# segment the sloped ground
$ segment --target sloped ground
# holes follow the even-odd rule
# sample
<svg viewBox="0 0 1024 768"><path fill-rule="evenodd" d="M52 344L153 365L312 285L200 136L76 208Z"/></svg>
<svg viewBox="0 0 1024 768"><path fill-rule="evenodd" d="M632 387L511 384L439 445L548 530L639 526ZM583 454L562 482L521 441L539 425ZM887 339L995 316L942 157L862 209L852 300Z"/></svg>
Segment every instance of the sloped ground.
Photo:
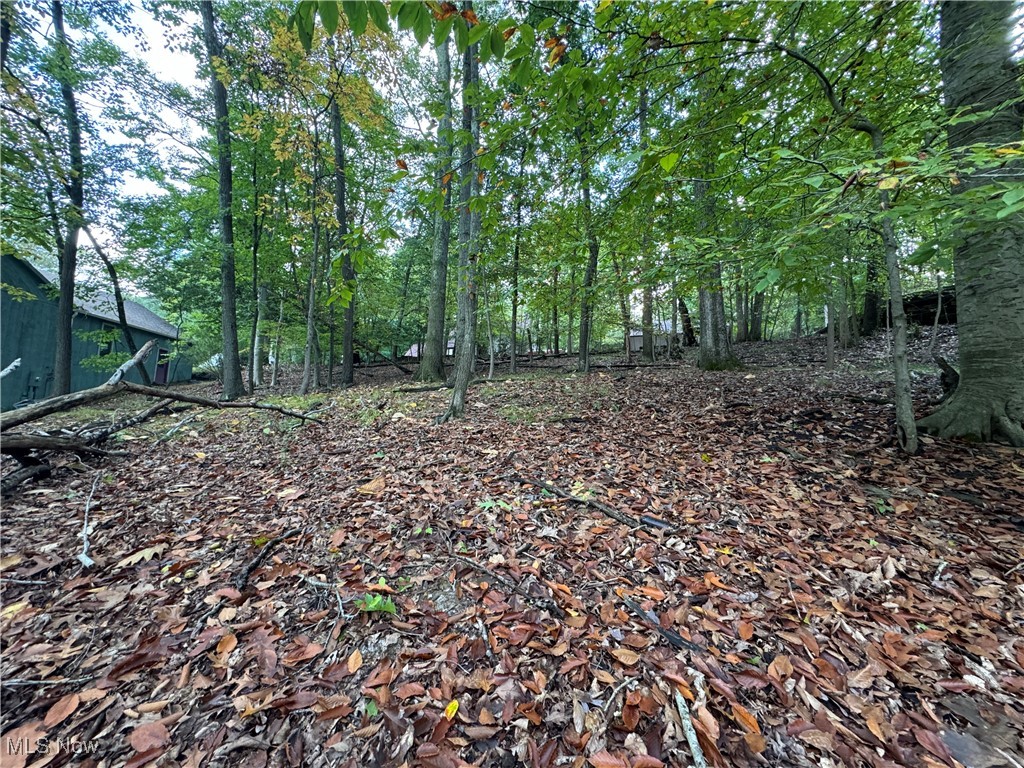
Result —
<svg viewBox="0 0 1024 768"><path fill-rule="evenodd" d="M306 426L260 414L202 412L165 443L153 443L178 419L135 432L129 460L79 464L4 503L2 607L3 765L141 765L678 766L693 765L676 693L709 765L1024 766L1024 461L1019 450L925 440L923 455L904 460L890 444L891 407L880 403L888 388L857 349L837 372L824 373L820 338L742 348L752 368L708 375L687 367L602 371L585 378L551 371L473 388L467 420L433 427L448 393L395 393L390 385L319 395L322 423ZM594 506L550 494L535 480L647 523L632 529ZM85 506L89 506L91 570L77 562ZM11 754L19 739L49 739L49 754ZM922 375L921 400L937 395L933 377Z"/></svg>

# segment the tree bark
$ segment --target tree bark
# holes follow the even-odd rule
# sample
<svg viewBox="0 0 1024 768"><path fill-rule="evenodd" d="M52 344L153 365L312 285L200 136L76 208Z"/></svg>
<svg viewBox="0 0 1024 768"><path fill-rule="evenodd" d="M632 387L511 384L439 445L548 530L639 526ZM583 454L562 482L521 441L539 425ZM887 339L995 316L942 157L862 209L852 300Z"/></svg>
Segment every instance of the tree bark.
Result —
<svg viewBox="0 0 1024 768"><path fill-rule="evenodd" d="M600 246L596 233L591 197L589 158L585 156L587 148L581 139L579 143L581 155L580 169L583 205L584 225L588 256L581 296L578 359L578 371L585 373L590 371L590 354L598 265Z"/></svg>
<svg viewBox="0 0 1024 768"><path fill-rule="evenodd" d="M264 385L263 366L264 348L266 341L266 317L269 289L265 283L261 283L258 288L255 330L253 340L253 384L260 387Z"/></svg>
<svg viewBox="0 0 1024 768"><path fill-rule="evenodd" d="M938 436L986 440L1001 436L1016 446L1024 446L1024 234L1024 225L1019 214L999 220L978 222L953 251L961 366L959 386L936 412L918 422L922 429ZM948 146L958 155L977 143L992 148L1021 141L1022 121L1019 69L1011 57L1011 30L1015 4L1010 2L961 3L945 1L941 6L940 62L947 110L951 115L963 109L979 116L947 126ZM991 169L985 172L963 172L952 194L964 195L990 183ZM1024 182L1024 165L1008 161L999 170L999 182Z"/></svg>
<svg viewBox="0 0 1024 768"><path fill-rule="evenodd" d="M72 326L74 310L75 278L77 263L79 237L84 215L84 164L82 150L81 124L71 76L72 60L64 24L63 3L59 0L53 0L51 10L59 60L56 70L63 103L64 119L68 134L69 164L67 186L70 202L66 215L66 229L59 261L59 291L55 347L53 395L62 395L71 392L72 344Z"/></svg>
<svg viewBox="0 0 1024 768"><path fill-rule="evenodd" d="M226 87L217 76L215 62L221 58L221 47L216 32L212 2L200 2L200 6L208 64L210 68L214 99L218 164L218 191L221 237L221 283L222 305L221 319L222 329L222 370L223 400L233 401L245 393L238 347L235 253L232 207L233 203L231 141Z"/></svg>
<svg viewBox="0 0 1024 768"><path fill-rule="evenodd" d="M356 275L348 241L346 157L342 121L336 94L331 102L331 119L335 169L335 185L334 190L336 218L338 229L338 243L342 253L341 264L341 273L345 294L352 293L343 304L344 311L342 337L341 384L346 387L354 384L354 357L355 283Z"/></svg>
<svg viewBox="0 0 1024 768"><path fill-rule="evenodd" d="M438 142L440 150L435 173L435 182L442 200L435 212L431 280L429 297L426 336L420 347L420 364L416 374L416 380L426 382L439 382L445 380L445 359L447 348L447 337L445 325L451 228L449 213L451 205L453 147L452 140L453 112L451 82L451 65L448 38L437 49L438 81L444 106L438 128Z"/></svg>
<svg viewBox="0 0 1024 768"><path fill-rule="evenodd" d="M474 320L475 266L474 218L471 206L477 186L476 150L479 126L474 101L478 97L476 52L477 45L467 47L462 63L463 88L462 93L462 125L463 143L460 159L460 211L457 338L455 362L452 379L452 396L448 410L438 419L438 423L464 416L467 393L475 359L475 324ZM472 0L466 0L463 4L464 11L472 11Z"/></svg>
<svg viewBox="0 0 1024 768"><path fill-rule="evenodd" d="M320 236L320 225L315 211L316 187L315 182L312 195L314 209L313 216L313 252L310 262L310 269L307 287L306 316L306 338L304 348L304 357L303 372L299 393L303 395L308 394L311 389L319 388L319 378L318 351L316 323L317 271L319 256Z"/></svg>

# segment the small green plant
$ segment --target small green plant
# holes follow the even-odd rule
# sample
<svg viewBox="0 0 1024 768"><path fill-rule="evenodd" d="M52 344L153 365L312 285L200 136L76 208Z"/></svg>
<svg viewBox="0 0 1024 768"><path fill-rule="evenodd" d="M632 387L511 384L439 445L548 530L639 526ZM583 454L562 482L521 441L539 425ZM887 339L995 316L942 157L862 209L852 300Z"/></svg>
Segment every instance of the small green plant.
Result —
<svg viewBox="0 0 1024 768"><path fill-rule="evenodd" d="M356 601L356 607L359 611L367 613L384 613L394 615L398 611L391 597L377 593L370 593Z"/></svg>
<svg viewBox="0 0 1024 768"><path fill-rule="evenodd" d="M413 535L419 535L424 533L428 535L433 534L434 530L430 525L426 527L417 527L413 529Z"/></svg>
<svg viewBox="0 0 1024 768"><path fill-rule="evenodd" d="M476 501L476 506L484 510L490 510L496 507L505 511L511 511L513 508L511 504L504 500L500 499L485 499Z"/></svg>

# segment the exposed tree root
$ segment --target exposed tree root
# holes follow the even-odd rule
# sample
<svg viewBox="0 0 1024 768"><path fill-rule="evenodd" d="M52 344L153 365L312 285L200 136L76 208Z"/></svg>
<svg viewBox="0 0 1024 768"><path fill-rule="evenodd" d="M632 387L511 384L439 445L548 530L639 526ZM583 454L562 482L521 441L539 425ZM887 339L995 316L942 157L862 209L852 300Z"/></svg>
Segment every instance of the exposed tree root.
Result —
<svg viewBox="0 0 1024 768"><path fill-rule="evenodd" d="M933 413L919 420L918 427L923 431L942 438L963 438L977 441L988 442L998 439L1006 440L1015 447L1024 447L1024 404L996 400L969 387L962 386Z"/></svg>

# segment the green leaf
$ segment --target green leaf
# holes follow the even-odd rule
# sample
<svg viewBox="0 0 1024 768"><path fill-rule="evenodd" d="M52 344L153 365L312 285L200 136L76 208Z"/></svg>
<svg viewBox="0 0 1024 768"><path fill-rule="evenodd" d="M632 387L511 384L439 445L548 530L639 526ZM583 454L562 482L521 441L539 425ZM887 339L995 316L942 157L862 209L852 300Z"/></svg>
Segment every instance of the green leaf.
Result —
<svg viewBox="0 0 1024 768"><path fill-rule="evenodd" d="M1024 185L1023 185L1010 189L1002 195L1002 202L1007 205L1012 205L1023 199L1024 201Z"/></svg>
<svg viewBox="0 0 1024 768"><path fill-rule="evenodd" d="M677 164L680 158L679 153L673 152L661 157L659 161L660 164L665 173L671 173L671 172Z"/></svg>
<svg viewBox="0 0 1024 768"><path fill-rule="evenodd" d="M296 30L301 43L304 49L308 53L311 49L313 36L315 15L317 4L316 0L301 0L296 15Z"/></svg>
<svg viewBox="0 0 1024 768"><path fill-rule="evenodd" d="M456 49L460 54L465 52L469 46L468 37L469 32L466 21L461 17L455 17L455 22L453 26Z"/></svg>
<svg viewBox="0 0 1024 768"><path fill-rule="evenodd" d="M478 53L481 63L486 63L492 58L491 41L491 34L483 34L477 42ZM485 25L481 24L478 27Z"/></svg>
<svg viewBox="0 0 1024 768"><path fill-rule="evenodd" d="M320 0L318 6L319 14L323 24L324 28L328 35L334 35L338 27L339 19L339 10L337 0ZM346 13L348 13L347 6L353 3L346 3Z"/></svg>
<svg viewBox="0 0 1024 768"><path fill-rule="evenodd" d="M420 46L423 46L430 39L432 30L432 16L425 5L416 4L416 16L414 22L414 36Z"/></svg>
<svg viewBox="0 0 1024 768"><path fill-rule="evenodd" d="M485 34L486 35L489 29L488 25L484 23L478 23L469 30L468 38L470 45L478 43Z"/></svg>
<svg viewBox="0 0 1024 768"><path fill-rule="evenodd" d="M367 25L368 13L367 4L361 0L344 0L343 4L346 16L353 34L358 36L364 33Z"/></svg>
<svg viewBox="0 0 1024 768"><path fill-rule="evenodd" d="M516 84L522 87L526 87L529 83L531 75L531 63L529 58L524 57L519 59L512 68L510 74Z"/></svg>
<svg viewBox="0 0 1024 768"><path fill-rule="evenodd" d="M494 57L497 61L503 59L505 48L505 38L502 30L497 27L492 29L491 36L490 47Z"/></svg>
<svg viewBox="0 0 1024 768"><path fill-rule="evenodd" d="M536 44L536 34L534 28L526 23L520 26L518 31L521 37L521 44L525 46L528 49L532 49Z"/></svg>
<svg viewBox="0 0 1024 768"><path fill-rule="evenodd" d="M808 185L816 189L819 189L824 181L824 177L820 175L817 175L804 179L804 182Z"/></svg>
<svg viewBox="0 0 1024 768"><path fill-rule="evenodd" d="M379 0L368 0L366 4L368 15L378 29L385 33L390 32L390 27L387 7Z"/></svg>
<svg viewBox="0 0 1024 768"><path fill-rule="evenodd" d="M458 18L455 14L445 19L437 22L434 27L433 34L434 43L435 47L439 47L449 38L455 19Z"/></svg>
<svg viewBox="0 0 1024 768"><path fill-rule="evenodd" d="M1021 202L1014 205L1008 206L1001 209L997 212L995 218L1000 220L1018 212L1024 210L1024 202Z"/></svg>
<svg viewBox="0 0 1024 768"><path fill-rule="evenodd" d="M417 2L402 2L398 8L396 14L399 30L408 30L413 28L417 17L417 11L422 6Z"/></svg>

